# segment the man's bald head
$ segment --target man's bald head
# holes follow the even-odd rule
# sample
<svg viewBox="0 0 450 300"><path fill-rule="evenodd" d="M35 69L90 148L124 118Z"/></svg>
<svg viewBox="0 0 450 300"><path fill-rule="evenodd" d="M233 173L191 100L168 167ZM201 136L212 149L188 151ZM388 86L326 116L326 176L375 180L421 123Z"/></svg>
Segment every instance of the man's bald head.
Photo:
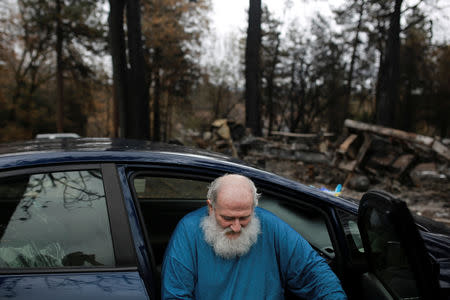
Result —
<svg viewBox="0 0 450 300"><path fill-rule="evenodd" d="M237 194L240 193L250 193L253 200L253 207L256 207L258 204L259 195L255 186L253 182L248 178L242 175L234 174L227 174L222 176L215 179L209 186L207 196L208 200L210 200L213 209L217 203L218 196L220 192Z"/></svg>

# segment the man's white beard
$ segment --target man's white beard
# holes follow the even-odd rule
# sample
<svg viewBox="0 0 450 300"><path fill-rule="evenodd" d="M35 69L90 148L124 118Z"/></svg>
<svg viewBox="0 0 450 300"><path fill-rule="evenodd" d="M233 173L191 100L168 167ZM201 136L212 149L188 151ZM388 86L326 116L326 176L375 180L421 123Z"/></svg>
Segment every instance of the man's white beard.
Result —
<svg viewBox="0 0 450 300"><path fill-rule="evenodd" d="M217 223L216 217L212 214L204 217L201 223L201 227L203 230L206 242L213 247L216 254L226 259L230 259L238 256L242 256L246 254L254 243L256 243L260 229L260 220L253 214L250 221L246 226L241 228L240 235L232 240L226 235L233 230L229 227L224 229Z"/></svg>

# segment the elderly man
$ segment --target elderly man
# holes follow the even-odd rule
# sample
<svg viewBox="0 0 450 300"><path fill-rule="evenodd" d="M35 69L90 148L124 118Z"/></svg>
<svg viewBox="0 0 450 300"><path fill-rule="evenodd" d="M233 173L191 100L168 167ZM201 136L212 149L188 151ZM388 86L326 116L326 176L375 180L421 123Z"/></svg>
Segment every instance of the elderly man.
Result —
<svg viewBox="0 0 450 300"><path fill-rule="evenodd" d="M246 177L232 174L219 177L211 183L207 196L207 206L188 214L181 220L173 234L165 255L162 272L162 299L284 299L284 290L289 289L295 294L305 299L347 299L338 279L326 263L297 232L281 220L266 210L257 207L258 195L255 186L251 180Z"/></svg>

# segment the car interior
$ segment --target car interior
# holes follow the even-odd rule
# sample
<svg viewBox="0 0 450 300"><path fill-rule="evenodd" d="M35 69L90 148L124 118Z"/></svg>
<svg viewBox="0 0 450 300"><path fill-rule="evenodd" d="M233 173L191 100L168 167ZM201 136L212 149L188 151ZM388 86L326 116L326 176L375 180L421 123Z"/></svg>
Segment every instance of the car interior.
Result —
<svg viewBox="0 0 450 300"><path fill-rule="evenodd" d="M161 267L165 250L174 229L183 216L196 209L206 205L206 195L208 186L211 179L202 180L186 178L165 177L142 173L137 173L132 178L135 193L147 231L149 242L152 248L157 272L161 272ZM327 227L324 215L319 211L308 206L290 202L280 196L276 196L263 192L258 205L270 211L282 219L308 240L313 247L330 263L332 264L335 253ZM286 296L288 300L292 296Z"/></svg>

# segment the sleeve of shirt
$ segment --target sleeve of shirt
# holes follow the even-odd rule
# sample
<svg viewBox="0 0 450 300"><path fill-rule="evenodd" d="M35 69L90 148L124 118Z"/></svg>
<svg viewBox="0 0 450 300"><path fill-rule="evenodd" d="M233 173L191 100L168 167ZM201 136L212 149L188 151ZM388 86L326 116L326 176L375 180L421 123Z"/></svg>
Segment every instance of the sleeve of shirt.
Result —
<svg viewBox="0 0 450 300"><path fill-rule="evenodd" d="M294 230L286 224L281 226L279 234L282 238L279 240L280 246L280 263L284 270L287 287L291 291L298 296L307 299L347 299L346 295L342 288L339 280L323 258L311 247L307 241L303 238Z"/></svg>
<svg viewBox="0 0 450 300"><path fill-rule="evenodd" d="M195 274L194 253L192 247L192 237L189 237L184 223L180 222L174 232L167 248L164 259L162 269L162 280L161 299L194 299L194 294L196 278Z"/></svg>

